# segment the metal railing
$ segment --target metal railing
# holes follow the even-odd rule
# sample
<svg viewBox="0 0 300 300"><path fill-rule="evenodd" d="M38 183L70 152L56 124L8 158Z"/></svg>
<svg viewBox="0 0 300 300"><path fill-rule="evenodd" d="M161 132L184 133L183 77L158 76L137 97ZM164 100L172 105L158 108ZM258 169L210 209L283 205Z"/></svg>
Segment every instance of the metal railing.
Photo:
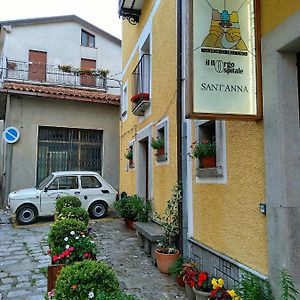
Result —
<svg viewBox="0 0 300 300"><path fill-rule="evenodd" d="M14 60L6 59L3 64L2 70L1 71L3 80L7 79L19 81L30 82L43 82L52 84L57 85L62 85L72 87L91 87L99 89L103 89L107 90L107 77L96 75L90 74L89 72L73 71L65 71L58 66L32 62L26 62Z"/></svg>
<svg viewBox="0 0 300 300"><path fill-rule="evenodd" d="M150 90L150 78L151 72L150 74L151 68L151 55L149 54L143 54L132 74L133 76L133 95L142 94L146 93L149 94Z"/></svg>

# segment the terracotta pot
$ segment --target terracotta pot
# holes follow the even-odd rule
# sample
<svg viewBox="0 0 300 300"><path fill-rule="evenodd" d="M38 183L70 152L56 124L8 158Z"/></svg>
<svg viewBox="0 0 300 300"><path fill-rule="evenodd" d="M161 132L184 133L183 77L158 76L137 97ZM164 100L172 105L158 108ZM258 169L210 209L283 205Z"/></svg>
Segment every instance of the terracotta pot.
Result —
<svg viewBox="0 0 300 300"><path fill-rule="evenodd" d="M59 274L61 270L65 265L64 264L61 264L57 265L52 265L48 266L48 275L47 288L48 292L55 288L56 281Z"/></svg>
<svg viewBox="0 0 300 300"><path fill-rule="evenodd" d="M185 287L186 293L188 300L196 300L196 296L192 288L186 283L185 282Z"/></svg>
<svg viewBox="0 0 300 300"><path fill-rule="evenodd" d="M135 230L134 225L134 221L133 220L125 219L124 220L124 221L128 229L129 228L131 230Z"/></svg>
<svg viewBox="0 0 300 300"><path fill-rule="evenodd" d="M216 157L214 156L210 157L205 157L201 158L202 163L204 168L211 168L216 167Z"/></svg>
<svg viewBox="0 0 300 300"><path fill-rule="evenodd" d="M179 275L177 276L176 277L176 281L178 285L178 286L183 287L185 286L183 279L183 275Z"/></svg>
<svg viewBox="0 0 300 300"><path fill-rule="evenodd" d="M160 147L162 148L157 149L157 156L163 156L165 154L165 150L164 147Z"/></svg>
<svg viewBox="0 0 300 300"><path fill-rule="evenodd" d="M197 300L205 300L209 299L210 295L210 293L209 292L205 292L197 290L198 289L193 288L193 292L195 293L196 299Z"/></svg>
<svg viewBox="0 0 300 300"><path fill-rule="evenodd" d="M169 274L169 268L173 263L180 255L178 249L176 253L172 254L167 254L159 252L160 251L162 251L159 249L155 251L155 256L157 263L158 268L161 273Z"/></svg>

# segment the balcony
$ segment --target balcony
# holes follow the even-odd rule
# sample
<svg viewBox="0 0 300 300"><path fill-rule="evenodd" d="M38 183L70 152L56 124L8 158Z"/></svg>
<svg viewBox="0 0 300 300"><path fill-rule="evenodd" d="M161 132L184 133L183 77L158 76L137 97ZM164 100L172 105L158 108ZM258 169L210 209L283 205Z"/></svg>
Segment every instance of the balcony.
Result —
<svg viewBox="0 0 300 300"><path fill-rule="evenodd" d="M129 24L136 25L139 21L139 16L140 18L142 8L144 4L145 0L119 0L119 16L122 17L124 18L122 19L126 19L131 23Z"/></svg>
<svg viewBox="0 0 300 300"><path fill-rule="evenodd" d="M13 60L6 60L0 71L0 78L6 81L12 81L36 83L42 83L52 85L57 85L71 87L93 88L96 89L107 90L107 76L100 75L101 71L92 69L88 70L77 69L70 66L64 65L59 66L40 64L42 63L29 62L25 62Z"/></svg>
<svg viewBox="0 0 300 300"><path fill-rule="evenodd" d="M141 58L137 65L132 74L133 76L133 96L131 97L132 107L132 114L139 116L144 116L146 111L151 105L150 96L150 78L151 62L151 58L150 54L144 54Z"/></svg>

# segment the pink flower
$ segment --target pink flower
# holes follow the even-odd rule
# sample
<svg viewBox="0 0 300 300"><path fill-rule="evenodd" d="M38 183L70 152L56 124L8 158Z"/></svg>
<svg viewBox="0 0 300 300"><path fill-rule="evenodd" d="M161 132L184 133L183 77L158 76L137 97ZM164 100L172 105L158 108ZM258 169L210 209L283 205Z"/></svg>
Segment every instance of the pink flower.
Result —
<svg viewBox="0 0 300 300"><path fill-rule="evenodd" d="M90 253L86 252L82 255L86 258L89 258L90 257Z"/></svg>
<svg viewBox="0 0 300 300"><path fill-rule="evenodd" d="M70 252L74 251L74 247L70 246L72 247L68 247L70 248L68 249Z"/></svg>

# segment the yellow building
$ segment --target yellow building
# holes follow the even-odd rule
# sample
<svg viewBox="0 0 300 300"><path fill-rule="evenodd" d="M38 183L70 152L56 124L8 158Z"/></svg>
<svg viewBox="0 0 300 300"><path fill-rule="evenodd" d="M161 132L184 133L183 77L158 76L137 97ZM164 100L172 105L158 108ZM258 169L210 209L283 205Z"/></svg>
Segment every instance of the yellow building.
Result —
<svg viewBox="0 0 300 300"><path fill-rule="evenodd" d="M238 281L243 272L247 271L261 278L270 280L274 293L278 293L279 270L287 267L299 289L300 279L300 203L300 148L298 74L296 63L300 64L300 33L299 29L300 4L290 0L283 2L268 0L256 3L255 17L261 33L257 36L256 45L261 52L262 88L257 87L263 98L263 117L258 120L247 121L218 118L214 120L193 120L185 118L185 104L191 77L187 72L190 62L186 57L192 36L189 30L189 5L194 1L182 0L149 0L136 1L132 8L127 1L120 1L120 14L127 19L123 21L122 55L123 59L123 89L121 119L120 180L120 190L152 199L156 211L162 212L174 186L181 179L183 186L183 247L184 255L194 259L213 276L221 276L231 285ZM219 49L223 47L237 51L248 51L249 41L243 37L243 24L233 27L245 17L242 11L233 11L227 19L225 10L213 10L211 24L204 46ZM193 157L193 147L204 140L214 141L216 145L215 165L209 167L203 166L203 161ZM152 138L164 140L164 147L161 153L151 148ZM226 41L220 37L220 22L224 23ZM129 150L133 152L132 160L124 157ZM227 0L228 6L237 4ZM212 5L218 5L216 1L211 1ZM197 24L195 17L192 21Z"/></svg>

